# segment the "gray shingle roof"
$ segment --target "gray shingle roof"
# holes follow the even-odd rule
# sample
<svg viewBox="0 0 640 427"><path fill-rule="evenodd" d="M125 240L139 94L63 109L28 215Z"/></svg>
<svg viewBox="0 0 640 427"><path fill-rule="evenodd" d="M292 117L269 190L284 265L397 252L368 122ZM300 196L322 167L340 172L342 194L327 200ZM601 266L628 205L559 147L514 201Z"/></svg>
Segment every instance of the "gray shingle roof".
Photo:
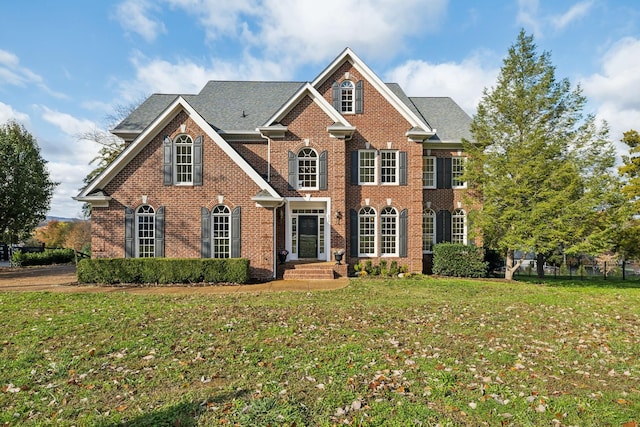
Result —
<svg viewBox="0 0 640 427"><path fill-rule="evenodd" d="M182 95L185 99L216 131L231 133L241 131L253 131L267 122L305 83L300 82L209 81L198 95ZM408 97L397 83L386 84L392 92L417 115L425 120L429 126L436 129L437 133L431 140L450 141L459 141L462 137L470 139L469 126L472 119L449 97ZM177 98L178 94L153 94L112 130L117 134L141 132Z"/></svg>
<svg viewBox="0 0 640 427"><path fill-rule="evenodd" d="M448 97L411 97L410 100L431 127L436 129L436 135L429 140L432 141L459 141L463 138L471 140L470 126L472 119L455 101Z"/></svg>

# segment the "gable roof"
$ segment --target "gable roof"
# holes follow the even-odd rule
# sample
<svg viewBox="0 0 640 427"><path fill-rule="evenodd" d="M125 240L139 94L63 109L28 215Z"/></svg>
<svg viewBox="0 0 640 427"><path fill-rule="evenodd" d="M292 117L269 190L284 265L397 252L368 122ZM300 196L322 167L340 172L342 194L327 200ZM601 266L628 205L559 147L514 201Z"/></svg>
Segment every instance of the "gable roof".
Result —
<svg viewBox="0 0 640 427"><path fill-rule="evenodd" d="M408 99L413 104L423 117L428 118L430 124L439 131L427 141L432 142L440 141L443 142L460 142L463 138L471 141L472 137L470 130L472 119L462 108L449 97L412 97Z"/></svg>
<svg viewBox="0 0 640 427"><path fill-rule="evenodd" d="M128 145L118 157L73 199L80 201L94 201L96 192L102 190L132 159L136 157L145 146L181 111L185 111L204 132L250 177L263 192L267 192L275 201L281 199L280 195L271 186L235 149L211 127L199 113L186 101L185 97L179 96L164 109L144 130L132 143Z"/></svg>

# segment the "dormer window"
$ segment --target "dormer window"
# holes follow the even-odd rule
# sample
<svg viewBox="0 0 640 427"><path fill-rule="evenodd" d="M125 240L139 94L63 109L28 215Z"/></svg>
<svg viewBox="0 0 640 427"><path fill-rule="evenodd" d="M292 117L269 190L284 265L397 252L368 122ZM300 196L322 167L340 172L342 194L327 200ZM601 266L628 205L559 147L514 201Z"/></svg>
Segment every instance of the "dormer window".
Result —
<svg viewBox="0 0 640 427"><path fill-rule="evenodd" d="M349 80L344 80L340 86L341 112L346 113L354 113L354 84Z"/></svg>

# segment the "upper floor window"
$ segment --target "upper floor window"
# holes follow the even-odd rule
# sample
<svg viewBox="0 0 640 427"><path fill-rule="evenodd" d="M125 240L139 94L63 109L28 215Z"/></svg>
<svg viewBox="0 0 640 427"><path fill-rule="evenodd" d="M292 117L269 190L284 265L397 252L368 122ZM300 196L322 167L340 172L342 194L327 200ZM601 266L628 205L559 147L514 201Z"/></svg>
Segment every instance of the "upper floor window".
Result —
<svg viewBox="0 0 640 427"><path fill-rule="evenodd" d="M396 209L391 207L385 207L381 212L381 255L390 255L392 256L397 255L398 250L398 215Z"/></svg>
<svg viewBox="0 0 640 427"><path fill-rule="evenodd" d="M181 134L176 137L174 143L174 159L175 163L174 172L174 184L193 184L193 141L189 135Z"/></svg>
<svg viewBox="0 0 640 427"><path fill-rule="evenodd" d="M424 156L423 159L422 175L423 185L424 188L436 188L436 158L431 156Z"/></svg>
<svg viewBox="0 0 640 427"><path fill-rule="evenodd" d="M436 220L436 215L434 211L430 209L424 209L423 213L422 228L422 244L423 252L428 253L432 252L433 248L436 238L436 232L435 234L436 226L435 222Z"/></svg>
<svg viewBox="0 0 640 427"><path fill-rule="evenodd" d="M380 152L381 164L381 184L398 184L398 151L383 150Z"/></svg>
<svg viewBox="0 0 640 427"><path fill-rule="evenodd" d="M359 156L358 172L359 178L358 184L375 184L377 180L376 177L376 150L362 150L358 152Z"/></svg>
<svg viewBox="0 0 640 427"><path fill-rule="evenodd" d="M456 157L452 157L451 162L451 170L452 188L466 188L466 183L461 179L464 173L464 169L466 158L457 156Z"/></svg>
<svg viewBox="0 0 640 427"><path fill-rule="evenodd" d="M231 245L230 222L231 214L230 210L227 206L219 205L213 208L211 214L212 224L211 222L212 238L212 258L229 258Z"/></svg>
<svg viewBox="0 0 640 427"><path fill-rule="evenodd" d="M452 214L451 225L451 242L454 243L466 244L466 214L464 210L460 209L456 209Z"/></svg>
<svg viewBox="0 0 640 427"><path fill-rule="evenodd" d="M354 84L349 80L344 80L340 85L341 111L341 112L352 113L354 112Z"/></svg>
<svg viewBox="0 0 640 427"><path fill-rule="evenodd" d="M303 148L298 154L298 189L317 189L318 187L317 167L318 157L317 153L312 148Z"/></svg>
<svg viewBox="0 0 640 427"><path fill-rule="evenodd" d="M376 210L370 207L362 207L358 214L358 254L362 256L376 255Z"/></svg>
<svg viewBox="0 0 640 427"><path fill-rule="evenodd" d="M143 205L136 210L135 219L136 257L155 257L155 211L151 206Z"/></svg>

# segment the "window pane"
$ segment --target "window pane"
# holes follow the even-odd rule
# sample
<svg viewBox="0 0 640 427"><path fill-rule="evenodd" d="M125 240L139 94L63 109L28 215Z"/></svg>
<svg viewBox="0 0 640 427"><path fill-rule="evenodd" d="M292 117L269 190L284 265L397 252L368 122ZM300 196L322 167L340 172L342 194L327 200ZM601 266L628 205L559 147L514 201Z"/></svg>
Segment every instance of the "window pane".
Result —
<svg viewBox="0 0 640 427"><path fill-rule="evenodd" d="M436 173L435 166L436 164L435 157L423 157L423 187L436 187Z"/></svg>
<svg viewBox="0 0 640 427"><path fill-rule="evenodd" d="M298 184L300 189L309 188L317 188L317 155L315 151L309 148L304 148L298 155Z"/></svg>
<svg viewBox="0 0 640 427"><path fill-rule="evenodd" d="M381 151L381 183L386 184L393 183L397 183L397 151Z"/></svg>
<svg viewBox="0 0 640 427"><path fill-rule="evenodd" d="M463 174L464 170L464 157L452 157L452 187L465 187L465 182L461 178Z"/></svg>
<svg viewBox="0 0 640 427"><path fill-rule="evenodd" d="M382 210L381 217L381 251L382 255L395 255L397 252L397 211L393 208L387 207Z"/></svg>
<svg viewBox="0 0 640 427"><path fill-rule="evenodd" d="M466 216L463 210L459 209L453 212L452 219L452 243L466 244L465 227L465 218Z"/></svg>
<svg viewBox="0 0 640 427"><path fill-rule="evenodd" d="M191 139L188 135L180 135L176 138L175 145L175 165L176 183L192 183L193 175L192 176L193 164L193 143Z"/></svg>
<svg viewBox="0 0 640 427"><path fill-rule="evenodd" d="M354 84L350 81L346 80L341 83L341 112L353 112L354 108L353 97L354 99Z"/></svg>
<svg viewBox="0 0 640 427"><path fill-rule="evenodd" d="M435 212L429 209L424 211L423 216L423 251L428 252L432 252L435 238Z"/></svg>
<svg viewBox="0 0 640 427"><path fill-rule="evenodd" d="M228 207L224 206L216 206L212 211L212 258L230 258L230 211Z"/></svg>
<svg viewBox="0 0 640 427"><path fill-rule="evenodd" d="M375 255L375 210L369 207L360 209L359 218L359 253L363 255Z"/></svg>
<svg viewBox="0 0 640 427"><path fill-rule="evenodd" d="M375 159L376 155L375 151L371 150L372 151L359 151L359 183L375 183Z"/></svg>
<svg viewBox="0 0 640 427"><path fill-rule="evenodd" d="M138 257L155 257L155 214L153 209L149 206L142 206L137 210L136 217L137 241Z"/></svg>

